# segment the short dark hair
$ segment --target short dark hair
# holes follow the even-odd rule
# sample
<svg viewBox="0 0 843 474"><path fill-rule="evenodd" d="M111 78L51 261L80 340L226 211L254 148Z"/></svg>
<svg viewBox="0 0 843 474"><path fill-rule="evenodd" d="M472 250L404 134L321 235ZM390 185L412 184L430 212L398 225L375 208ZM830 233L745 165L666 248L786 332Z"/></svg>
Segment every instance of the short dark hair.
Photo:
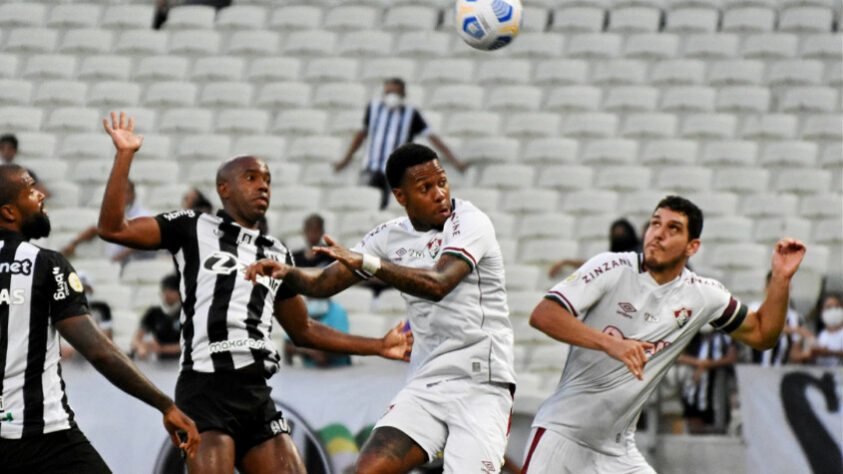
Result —
<svg viewBox="0 0 843 474"><path fill-rule="evenodd" d="M402 78L398 77L392 77L385 80L384 85L393 84L400 86L403 95L406 91L406 87L405 82Z"/></svg>
<svg viewBox="0 0 843 474"><path fill-rule="evenodd" d="M702 210L689 200L680 196L670 195L661 200L655 208L654 213L659 209L666 208L685 214L688 220L688 228L690 240L698 239L701 234L703 226L703 214Z"/></svg>
<svg viewBox="0 0 843 474"><path fill-rule="evenodd" d="M412 143L407 143L395 149L390 155L387 161L386 168L386 174L387 180L391 188L400 188L403 183L406 170L414 166L438 159L438 157L432 149L423 145Z"/></svg>
<svg viewBox="0 0 843 474"><path fill-rule="evenodd" d="M0 137L0 144L6 143L10 143L17 151L18 147L18 140L15 135L11 134L5 134L1 136Z"/></svg>
<svg viewBox="0 0 843 474"><path fill-rule="evenodd" d="M180 291L180 276L174 273L165 276L161 281L161 290L171 290Z"/></svg>
<svg viewBox="0 0 843 474"><path fill-rule="evenodd" d="M312 224L317 224L324 232L324 220L321 215L317 214L318 213L314 213L309 215L304 219L303 223L303 227L307 227Z"/></svg>
<svg viewBox="0 0 843 474"><path fill-rule="evenodd" d="M20 180L15 180L14 177L22 170L26 169L16 164L8 163L10 164L0 164L0 206L16 202L17 199L20 194L22 189Z"/></svg>

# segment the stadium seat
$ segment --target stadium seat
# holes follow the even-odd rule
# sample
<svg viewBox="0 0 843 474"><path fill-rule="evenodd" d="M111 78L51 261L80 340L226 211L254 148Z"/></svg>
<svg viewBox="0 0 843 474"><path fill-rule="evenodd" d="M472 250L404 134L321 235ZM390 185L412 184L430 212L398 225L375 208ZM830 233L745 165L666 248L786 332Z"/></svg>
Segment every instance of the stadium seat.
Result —
<svg viewBox="0 0 843 474"><path fill-rule="evenodd" d="M341 140L337 138L318 135L300 137L296 138L290 145L287 155L290 160L299 161L304 163L321 162L333 163L337 160L341 152Z"/></svg>
<svg viewBox="0 0 843 474"><path fill-rule="evenodd" d="M758 145L756 141L738 140L720 140L708 142L705 146L700 160L701 164L711 167L728 167L732 166L749 167L756 165L756 157L758 154Z"/></svg>
<svg viewBox="0 0 843 474"><path fill-rule="evenodd" d="M262 134L266 132L268 121L269 123L269 114L267 111L248 108L241 109L225 109L220 111L217 120L215 129L217 132L233 134Z"/></svg>
<svg viewBox="0 0 843 474"><path fill-rule="evenodd" d="M221 34L215 31L209 30L175 30L170 34L169 51L170 54L191 56L203 56L217 54L221 49Z"/></svg>
<svg viewBox="0 0 843 474"><path fill-rule="evenodd" d="M382 27L387 30L395 31L420 30L425 30L429 31L435 29L439 19L439 12L437 9L422 5L397 5L389 8L386 12L382 23Z"/></svg>
<svg viewBox="0 0 843 474"><path fill-rule="evenodd" d="M526 162L531 163L573 163L577 158L579 150L579 145L577 141L567 138L561 138L554 137L550 138L541 138L529 140L525 145L521 159Z"/></svg>
<svg viewBox="0 0 843 474"><path fill-rule="evenodd" d="M154 8L151 3L146 5L113 5L106 7L100 22L101 27L118 30L141 29L149 28L152 24Z"/></svg>
<svg viewBox="0 0 843 474"><path fill-rule="evenodd" d="M284 53L303 56L323 56L332 54L336 50L337 34L332 32L321 30L304 30L302 31L293 31L288 35L284 44ZM350 45L343 44L347 52L354 53L355 51L349 49ZM355 38L344 37L344 42L349 41ZM364 40L359 38L358 42ZM357 46L356 42L351 43Z"/></svg>
<svg viewBox="0 0 843 474"><path fill-rule="evenodd" d="M142 148L135 155L141 159L166 159L171 158L171 142L170 138L166 136L145 134Z"/></svg>
<svg viewBox="0 0 843 474"><path fill-rule="evenodd" d="M331 211L343 212L353 210L365 211L368 210L376 210L379 206L381 198L381 191L377 188L366 186L350 186L328 190L324 204Z"/></svg>
<svg viewBox="0 0 843 474"><path fill-rule="evenodd" d="M679 38L676 34L662 33L643 33L630 35L624 43L624 56L628 58L647 60L656 60L669 59L677 56L679 49Z"/></svg>
<svg viewBox="0 0 843 474"><path fill-rule="evenodd" d="M345 33L342 37L337 46L337 52L342 56L361 56L365 57L376 56L386 56L390 54L393 42L391 33L378 30L360 30Z"/></svg>
<svg viewBox="0 0 843 474"><path fill-rule="evenodd" d="M745 7L743 8L734 8L726 10L723 15L722 26L722 31L732 33L737 33L744 34L770 32L774 29L776 15L776 11L770 8L752 7Z"/></svg>
<svg viewBox="0 0 843 474"><path fill-rule="evenodd" d="M470 202L482 210L494 210L499 208L499 204L501 200L501 191L497 189L472 187L461 187L452 192L453 196Z"/></svg>
<svg viewBox="0 0 843 474"><path fill-rule="evenodd" d="M569 136L579 138L603 138L613 136L618 125L618 118L616 115L607 113L577 113L573 114L568 114L563 126L563 133Z"/></svg>
<svg viewBox="0 0 843 474"><path fill-rule="evenodd" d="M63 107L54 109L45 125L45 129L54 132L89 132L94 130L101 126L101 118L98 110L90 108L74 107Z"/></svg>
<svg viewBox="0 0 843 474"><path fill-rule="evenodd" d="M593 176L595 172L594 168L589 166L556 165L552 165L541 168L538 177L538 185L543 188L564 191L589 189L594 181Z"/></svg>
<svg viewBox="0 0 843 474"><path fill-rule="evenodd" d="M830 86L839 88L843 88L843 62L837 61L833 62L826 68L825 83Z"/></svg>
<svg viewBox="0 0 843 474"><path fill-rule="evenodd" d="M288 109L280 111L275 121L272 131L293 134L305 135L312 134L319 134L325 131L328 115L325 111L310 109Z"/></svg>
<svg viewBox="0 0 843 474"><path fill-rule="evenodd" d="M757 269L761 275L769 257L769 250L767 246L759 244L749 243L731 243L714 246L709 252L708 259L713 266L717 268L726 270L747 269Z"/></svg>
<svg viewBox="0 0 843 474"><path fill-rule="evenodd" d="M718 25L719 13L717 10L694 8L681 8L668 11L666 17L665 31L683 34L696 33L710 33L715 31Z"/></svg>
<svg viewBox="0 0 843 474"><path fill-rule="evenodd" d="M8 3L0 6L0 27L6 28L25 27L37 27L43 25L46 13L46 6L42 4Z"/></svg>
<svg viewBox="0 0 843 474"><path fill-rule="evenodd" d="M186 183L178 183L151 187L148 192L144 200L144 205L154 212L161 212L170 211L176 209L180 209L184 194L188 191L189 187Z"/></svg>
<svg viewBox="0 0 843 474"><path fill-rule="evenodd" d="M698 150L698 146L697 142L691 140L671 139L662 139L660 140L651 140L646 143L641 153L641 163L647 165L690 165L696 161Z"/></svg>
<svg viewBox="0 0 843 474"><path fill-rule="evenodd" d="M322 25L323 15L322 10L319 6L309 5L286 5L274 9L269 21L269 27L276 30L283 31L297 29L314 29L318 28Z"/></svg>
<svg viewBox="0 0 843 474"><path fill-rule="evenodd" d="M654 86L698 85L702 83L705 77L706 65L704 61L689 59L676 59L656 62L653 66L650 76L650 83Z"/></svg>
<svg viewBox="0 0 843 474"><path fill-rule="evenodd" d="M741 194L754 194L765 192L768 188L768 184L770 180L770 174L768 170L749 168L730 168L716 170L712 184L712 189L716 191L723 191Z"/></svg>
<svg viewBox="0 0 843 474"><path fill-rule="evenodd" d="M521 241L518 261L525 264L549 264L567 256L577 255L577 242L570 240L565 240L557 238L543 238L539 239L526 239ZM534 299L536 305L541 299L540 297Z"/></svg>
<svg viewBox="0 0 843 474"><path fill-rule="evenodd" d="M741 85L754 85L761 84L764 70L764 62L759 60L728 60L724 61L716 61L711 64L708 81L710 85L718 87Z"/></svg>
<svg viewBox="0 0 843 474"><path fill-rule="evenodd" d="M304 176L306 178L307 168L303 172L301 166L295 163L281 162L270 162L268 164L272 177L273 184L285 186L288 185L292 186L300 183L300 177ZM328 166L327 164L318 163L313 165L309 165L309 167L315 166L319 167Z"/></svg>
<svg viewBox="0 0 843 474"><path fill-rule="evenodd" d="M651 174L650 169L643 166L608 166L601 169L595 182L598 188L621 192L626 192L638 190L649 187Z"/></svg>
<svg viewBox="0 0 843 474"><path fill-rule="evenodd" d="M805 86L820 85L822 81L823 63L817 60L788 60L774 62L770 67L768 78L770 84L776 86Z"/></svg>
<svg viewBox="0 0 843 474"><path fill-rule="evenodd" d="M622 36L609 33L585 33L572 35L568 43L567 52L568 56L575 58L581 58L594 60L601 59L607 59L617 57L620 52L622 41Z"/></svg>
<svg viewBox="0 0 843 474"><path fill-rule="evenodd" d="M750 35L745 39L742 49L742 56L745 58L775 60L795 57L798 40L797 35L782 33L766 33L764 34Z"/></svg>
<svg viewBox="0 0 843 474"><path fill-rule="evenodd" d="M823 219L816 223L812 234L813 236L812 240L818 243L826 245L839 245L843 240L843 235L840 231L843 226L843 221L839 218Z"/></svg>
<svg viewBox="0 0 843 474"><path fill-rule="evenodd" d="M471 82L474 77L474 62L467 59L460 59L449 58L445 59L431 59L425 62L422 68L419 80L424 84L442 84Z"/></svg>
<svg viewBox="0 0 843 474"><path fill-rule="evenodd" d="M179 163L168 160L139 160L133 163L131 172L133 181L139 184L158 185L165 185L174 184L178 181L179 175Z"/></svg>
<svg viewBox="0 0 843 474"><path fill-rule="evenodd" d="M843 169L843 144L839 141L831 143L826 146L820 157L820 164L822 168Z"/></svg>
<svg viewBox="0 0 843 474"><path fill-rule="evenodd" d="M746 242L751 240L753 225L753 220L749 218L736 216L729 216L727 217L712 217L705 219L705 236L706 242L718 243L727 242Z"/></svg>
<svg viewBox="0 0 843 474"><path fill-rule="evenodd" d="M550 86L561 85L584 84L587 82L588 72L588 62L583 60L569 59L552 59L538 62L536 66L534 81L537 85Z"/></svg>
<svg viewBox="0 0 843 474"><path fill-rule="evenodd" d="M503 210L512 213L546 213L555 211L558 195L556 191L541 189L523 189L508 192L504 198L503 203Z"/></svg>
<svg viewBox="0 0 843 474"><path fill-rule="evenodd" d="M484 187L507 189L515 189L530 186L534 180L535 174L535 170L532 166L509 164L493 164L485 167L479 180L478 185Z"/></svg>
<svg viewBox="0 0 843 474"><path fill-rule="evenodd" d="M774 190L781 192L786 192L798 194L821 194L830 191L832 175L829 170L815 169L805 169L794 168L783 170L779 173L775 181Z"/></svg>
<svg viewBox="0 0 843 474"><path fill-rule="evenodd" d="M107 81L96 83L91 87L88 99L88 104L108 108L132 106L138 105L140 94L140 86L135 83L127 82Z"/></svg>
<svg viewBox="0 0 843 474"><path fill-rule="evenodd" d="M542 32L547 29L550 19L550 10L538 6L524 5L522 13L522 24L519 32Z"/></svg>
<svg viewBox="0 0 843 474"><path fill-rule="evenodd" d="M609 90L605 101L602 107L606 110L619 113L636 112L647 112L655 110L658 97L658 90L652 87L636 86L628 86L624 87L616 87Z"/></svg>
<svg viewBox="0 0 843 474"><path fill-rule="evenodd" d="M669 138L675 136L677 128L677 119L675 115L662 113L637 113L635 114L630 114L626 119L620 133L622 136L637 139L658 139Z"/></svg>
<svg viewBox="0 0 843 474"><path fill-rule="evenodd" d="M42 121L43 113L41 109L37 108L22 107L16 106L0 106L0 129L16 132L25 131L35 131L39 129Z"/></svg>
<svg viewBox="0 0 843 474"><path fill-rule="evenodd" d="M479 65L477 71L477 81L482 84L528 84L530 77L530 62L525 60L517 59L495 59L483 61Z"/></svg>
<svg viewBox="0 0 843 474"><path fill-rule="evenodd" d="M331 299L343 307L347 311L351 313L370 313L372 309L373 299L373 293L370 289L366 288L351 287L331 297ZM384 327L384 330L374 337L381 337L386 330ZM382 316L377 318L383 320ZM354 334L358 334L356 331ZM353 317L352 319L357 319Z"/></svg>
<svg viewBox="0 0 843 474"><path fill-rule="evenodd" d="M736 86L732 87L724 87L719 90L716 100L715 105L718 112L745 114L762 114L768 112L771 100L771 96L770 89L765 87L745 86Z"/></svg>
<svg viewBox="0 0 843 474"><path fill-rule="evenodd" d="M661 11L657 8L632 6L634 7L614 8L609 15L609 25L608 30L611 32L630 34L650 32L654 32L659 30L661 15Z"/></svg>
<svg viewBox="0 0 843 474"><path fill-rule="evenodd" d="M309 62L304 73L304 78L313 81L336 81L348 82L356 80L359 63L359 60L348 58L315 58Z"/></svg>
<svg viewBox="0 0 843 474"><path fill-rule="evenodd" d="M532 288L524 291L507 291L507 303L513 317L524 317L529 316L535 307L544 298L544 293ZM551 244L547 247L558 247L560 246L547 243Z"/></svg>
<svg viewBox="0 0 843 474"><path fill-rule="evenodd" d="M263 86L259 92L256 102L258 106L268 108L303 107L310 105L311 88L307 83L301 82L273 82Z"/></svg>
<svg viewBox="0 0 843 474"><path fill-rule="evenodd" d="M489 137L491 138L473 139L469 139L462 143L459 149L458 156L462 157L468 162L476 162L484 164L491 163L500 163L513 162L517 160L519 156L519 145L518 140L504 137Z"/></svg>
<svg viewBox="0 0 843 474"><path fill-rule="evenodd" d="M548 95L544 105L547 110L551 111L568 112L573 111L582 112L599 110L601 99L601 89L597 87L587 86L567 86L552 89Z"/></svg>
<svg viewBox="0 0 843 474"><path fill-rule="evenodd" d="M817 161L818 147L816 143L803 141L785 141L783 142L774 142L766 144L760 157L759 164L765 167L777 166L788 167L802 167L807 168L816 166Z"/></svg>
<svg viewBox="0 0 843 474"><path fill-rule="evenodd" d="M841 214L841 198L840 194L830 193L822 193L824 194L806 195L802 196L800 200L799 211L800 216L814 219L821 218L839 217Z"/></svg>
<svg viewBox="0 0 843 474"><path fill-rule="evenodd" d="M523 216L517 230L517 236L522 239L527 238L555 238L569 240L574 239L575 219L571 216L558 213L551 213L549 214L530 214Z"/></svg>
<svg viewBox="0 0 843 474"><path fill-rule="evenodd" d="M339 217L339 225L336 226L336 230L331 231L331 235L341 237L345 240L355 240L359 241L361 237L366 235L373 229L382 223L387 221L392 220L393 216L389 212L376 210L361 210L359 211L343 212Z"/></svg>
<svg viewBox="0 0 843 474"><path fill-rule="evenodd" d="M798 217L788 217L776 216L767 218L756 218L753 234L753 238L756 243L760 243L768 245L774 245L784 236L800 239L804 242L814 242L816 241L811 232L811 221Z"/></svg>
<svg viewBox="0 0 843 474"><path fill-rule="evenodd" d="M800 49L800 57L807 59L839 60L843 51L843 44L841 44L841 36L839 32L837 33L830 33L811 35L803 35L802 45Z"/></svg>
<svg viewBox="0 0 843 474"><path fill-rule="evenodd" d="M141 283L158 285L163 277L175 271L173 261L161 259L146 259L144 260L133 260L126 263L122 271L121 280L124 283Z"/></svg>
<svg viewBox="0 0 843 474"><path fill-rule="evenodd" d="M727 192L720 192L704 191L706 192L688 194L687 198L699 206L706 217L711 216L731 216L736 215L738 204L738 195Z"/></svg>
<svg viewBox="0 0 843 474"><path fill-rule="evenodd" d="M0 53L0 78L12 78L17 76L18 72L18 66L19 62L16 55Z"/></svg>
<svg viewBox="0 0 843 474"><path fill-rule="evenodd" d="M684 56L687 58L693 58L707 60L725 59L734 57L737 55L739 39L737 35L725 33L712 33L708 34L692 34L687 36L684 49Z"/></svg>
<svg viewBox="0 0 843 474"><path fill-rule="evenodd" d="M53 28L65 28L63 29L94 27L98 25L102 11L100 5L84 4L61 4L53 6L50 10L47 25Z"/></svg>
<svg viewBox="0 0 843 474"><path fill-rule="evenodd" d="M843 137L843 117L839 113L835 114L810 115L805 118L802 133L802 137L809 140L833 140L839 142Z"/></svg>
<svg viewBox="0 0 843 474"><path fill-rule="evenodd" d="M218 11L216 16L215 27L220 30L258 30L263 29L268 13L264 7L255 5L246 5L234 4Z"/></svg>
<svg viewBox="0 0 843 474"><path fill-rule="evenodd" d="M400 34L395 52L400 57L433 57L446 55L449 48L450 35L444 32L422 31L411 31Z"/></svg>
<svg viewBox="0 0 843 474"><path fill-rule="evenodd" d="M646 71L646 63L639 60L619 59L597 62L593 70L592 81L596 84L606 86L635 85L645 83Z"/></svg>
<svg viewBox="0 0 843 474"><path fill-rule="evenodd" d="M381 82L394 77L417 77L416 70L416 62L410 59L396 58L375 58L366 61L362 68L361 75L361 80L366 81L374 81ZM356 76L352 76L347 80L353 80ZM356 71L356 63L355 65L355 73Z"/></svg>
<svg viewBox="0 0 843 474"><path fill-rule="evenodd" d="M708 168L691 166L677 166L675 167L663 167L657 173L655 179L655 184L657 188L665 191L674 191L682 193L699 192L710 189L712 181L712 170Z"/></svg>
<svg viewBox="0 0 843 474"><path fill-rule="evenodd" d="M610 191L587 189L586 190L576 191L568 193L563 196L563 204L561 208L566 213L577 215L615 214L617 208L618 194Z"/></svg>
<svg viewBox="0 0 843 474"><path fill-rule="evenodd" d="M207 29L213 29L216 15L216 9L209 5L192 4L190 5L177 5L169 10L166 21L163 26L167 29L172 30Z"/></svg>
<svg viewBox="0 0 843 474"><path fill-rule="evenodd" d="M102 159L84 159L80 160L81 156L75 158L77 162L71 175L73 181L80 184L105 184L108 178L113 163Z"/></svg>
<svg viewBox="0 0 843 474"><path fill-rule="evenodd" d="M74 258L71 262L79 274L88 277L96 288L95 290L99 288L99 284L106 285L118 281L120 276L121 268L120 264L109 260L105 258ZM99 296L98 290L96 295Z"/></svg>
<svg viewBox="0 0 843 474"><path fill-rule="evenodd" d="M265 58L257 58L251 61L246 75L249 82L267 82L297 80L299 77L301 66L300 60L294 58L280 57L269 57Z"/></svg>
<svg viewBox="0 0 843 474"><path fill-rule="evenodd" d="M24 160L33 159L49 159L55 157L56 141L56 137L52 134L36 132L21 132L15 134L19 140L18 159Z"/></svg>
<svg viewBox="0 0 843 474"><path fill-rule="evenodd" d="M228 56L197 57L190 74L192 80L201 82L208 81L228 81L235 82L241 80L244 67L244 60L240 58Z"/></svg>
<svg viewBox="0 0 843 474"><path fill-rule="evenodd" d="M28 105L32 99L33 84L29 81L17 80L0 80L0 105Z"/></svg>
<svg viewBox="0 0 843 474"><path fill-rule="evenodd" d="M111 138L106 134L101 132L99 133L90 133L72 134L66 135L59 150L59 156L74 161L80 159L97 159L109 165L112 163L111 159L115 153ZM104 180L108 177L109 168L100 178Z"/></svg>
<svg viewBox="0 0 843 474"><path fill-rule="evenodd" d="M542 95L542 91L539 87L514 85L497 87L491 90L488 95L487 106L490 110L507 112L528 111L537 111L541 108Z"/></svg>
<svg viewBox="0 0 843 474"><path fill-rule="evenodd" d="M331 31L360 30L371 29L375 27L379 19L380 14L379 10L370 6L358 5L338 5L329 9L324 16L323 26Z"/></svg>
<svg viewBox="0 0 843 474"><path fill-rule="evenodd" d="M67 54L104 54L110 52L114 42L115 33L111 31L92 28L71 29L65 33L58 48L59 52Z"/></svg>
<svg viewBox="0 0 843 474"><path fill-rule="evenodd" d="M477 136L494 136L500 129L500 118L496 113L482 112L454 112L449 118L447 129L451 135L468 137Z"/></svg>
<svg viewBox="0 0 843 474"><path fill-rule="evenodd" d="M552 58L560 56L564 48L564 40L561 34L542 32L525 32L519 34L518 39L510 46L511 50L511 54L521 57L532 58Z"/></svg>
<svg viewBox="0 0 843 474"><path fill-rule="evenodd" d="M767 192L748 195L742 198L740 208L741 214L752 218L781 217L794 216L796 213L798 201L797 195Z"/></svg>
<svg viewBox="0 0 843 474"><path fill-rule="evenodd" d="M783 31L803 34L806 33L818 33L829 32L832 30L833 18L833 13L830 8L814 7L795 7L783 9L780 13L779 24L779 30Z"/></svg>
<svg viewBox="0 0 843 474"><path fill-rule="evenodd" d="M255 135L251 136L244 136L237 138L232 149L232 154L236 155L243 154L258 156L267 160L272 161L281 160L285 155L286 147L286 140L282 137L271 135Z"/></svg>
<svg viewBox="0 0 843 474"><path fill-rule="evenodd" d="M29 58L23 71L23 77L30 79L46 80L53 79L69 79L73 77L76 69L76 61L74 57L67 55L32 55Z"/></svg>
<svg viewBox="0 0 843 474"><path fill-rule="evenodd" d="M146 29L141 29L137 30L126 30L121 33L113 50L118 53L136 55L159 55L167 53L167 48L168 36L166 32Z"/></svg>
<svg viewBox="0 0 843 474"><path fill-rule="evenodd" d="M232 33L229 39L228 46L225 50L227 54L237 56L241 55L248 56L271 56L277 54L279 49L279 34L273 31L261 30L248 30L244 31L236 31ZM317 39L314 47L333 47L334 38L330 35L322 39L329 44L322 44ZM305 38L295 37L291 34L290 43L303 42L307 41Z"/></svg>
<svg viewBox="0 0 843 474"><path fill-rule="evenodd" d="M727 114L695 114L686 116L681 132L681 136L687 138L712 140L730 138L734 136L736 125L736 116Z"/></svg>
<svg viewBox="0 0 843 474"><path fill-rule="evenodd" d="M483 98L484 94L484 89L480 86L464 84L457 84L453 85L445 85L437 87L433 92L428 102L428 106L440 110L451 110L455 111L464 110L478 110L482 108L484 104Z"/></svg>
<svg viewBox="0 0 843 474"><path fill-rule="evenodd" d="M550 26L550 31L565 33L590 33L602 31L603 29L605 17L605 10L601 8L593 6L576 6L554 10L553 15L553 20Z"/></svg>
<svg viewBox="0 0 843 474"><path fill-rule="evenodd" d="M482 208L482 206L478 206L486 211L495 228L496 236L502 239L506 239L509 241L513 241L516 220L514 216L508 213L489 210L489 208ZM473 203L469 198L467 200Z"/></svg>
<svg viewBox="0 0 843 474"><path fill-rule="evenodd" d="M362 120L363 114L361 110L347 110L343 111L334 111L331 115L328 127L328 131L331 135L346 138L361 130L363 125Z"/></svg>
<svg viewBox="0 0 843 474"><path fill-rule="evenodd" d="M783 112L794 113L825 113L832 112L839 108L839 94L834 88L826 87L793 87L785 90L780 102L780 108Z"/></svg>
<svg viewBox="0 0 843 474"><path fill-rule="evenodd" d="M103 55L97 56L89 56L84 58L80 66L78 75L79 79L91 81L100 80L112 80L123 81L128 79L130 75L131 61L128 57L123 56Z"/></svg>
<svg viewBox="0 0 843 474"><path fill-rule="evenodd" d="M332 163L313 163L305 166L301 173L301 183L310 186L317 186L325 188L334 188L356 184L357 176L351 170L340 173L335 172ZM286 165L298 166L294 164L282 163ZM369 229L364 230L366 233Z"/></svg>
<svg viewBox="0 0 843 474"><path fill-rule="evenodd" d="M638 150L638 142L633 140L621 139L603 139L601 140L596 140L586 143L583 148L581 156L582 162L593 166L598 165L619 165L630 164L636 161Z"/></svg>
<svg viewBox="0 0 843 474"><path fill-rule="evenodd" d="M745 122L741 134L743 138L755 140L782 140L796 138L797 119L794 115L778 114L764 114L766 115L752 116L748 117Z"/></svg>
<svg viewBox="0 0 843 474"><path fill-rule="evenodd" d="M252 87L249 83L243 82L213 82L204 86L199 97L199 104L204 107L233 108L240 108L247 107L251 104L252 91Z"/></svg>
<svg viewBox="0 0 843 474"><path fill-rule="evenodd" d="M197 135L187 135L182 138L177 148L177 155L179 159L194 160L216 160L217 166L228 157L231 146L231 140L227 135L199 134ZM211 180L203 182L212 182L214 176L199 176L195 178L202 180ZM195 174L192 172L188 175L194 178Z"/></svg>
<svg viewBox="0 0 843 474"><path fill-rule="evenodd" d="M49 213L52 229L57 232L80 232L86 229L96 222L99 216L99 211L95 209L77 208L70 208L52 209Z"/></svg>
<svg viewBox="0 0 843 474"><path fill-rule="evenodd" d="M4 51L23 54L49 53L55 50L58 37L56 30L45 28L14 28L9 32L5 42Z"/></svg>
<svg viewBox="0 0 843 474"><path fill-rule="evenodd" d="M533 291L537 290L537 286L540 276L541 271L538 267L530 265L523 265L513 264L506 267L506 287L508 292ZM535 301L534 305L538 303Z"/></svg>
<svg viewBox="0 0 843 474"><path fill-rule="evenodd" d="M607 239L607 229L610 229L612 222L617 218L610 214L601 214L597 215L583 215L578 217L576 228L576 239L581 242L592 240L599 240L604 246Z"/></svg>
<svg viewBox="0 0 843 474"><path fill-rule="evenodd" d="M556 135L559 129L559 118L558 114L542 112L529 112L525 113L513 113L507 122L505 133L509 136L518 137L524 139L540 137L548 137Z"/></svg>
<svg viewBox="0 0 843 474"><path fill-rule="evenodd" d="M716 93L714 88L695 86L682 86L668 88L663 92L661 104L661 110L674 113L687 113L710 112L714 110L714 104Z"/></svg>
<svg viewBox="0 0 843 474"><path fill-rule="evenodd" d="M166 133L206 133L210 131L212 127L212 115L211 111L199 108L174 108L165 111L162 116L159 126L160 131Z"/></svg>
<svg viewBox="0 0 843 474"><path fill-rule="evenodd" d="M185 107L194 106L197 93L197 88L195 84L188 82L155 82L148 87L144 103L146 106L155 107Z"/></svg>
<svg viewBox="0 0 843 474"><path fill-rule="evenodd" d="M188 66L188 62L186 58L171 56L152 56L139 59L134 78L141 81L153 82L166 81L179 81L186 78Z"/></svg>

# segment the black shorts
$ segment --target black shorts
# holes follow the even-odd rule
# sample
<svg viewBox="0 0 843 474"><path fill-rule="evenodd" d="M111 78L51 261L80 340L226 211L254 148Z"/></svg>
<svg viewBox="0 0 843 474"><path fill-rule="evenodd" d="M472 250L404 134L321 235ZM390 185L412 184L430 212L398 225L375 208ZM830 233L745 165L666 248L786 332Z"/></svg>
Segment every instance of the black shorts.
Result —
<svg viewBox="0 0 843 474"><path fill-rule="evenodd" d="M110 470L101 457L81 431L74 424L72 428L46 434L19 439L0 439L0 472L8 474L110 474Z"/></svg>
<svg viewBox="0 0 843 474"><path fill-rule="evenodd" d="M210 373L190 371L181 371L176 385L175 398L176 405L195 422L199 432L208 431L220 431L232 437L235 441L236 461L239 463L245 453L250 449L277 435L289 432L288 424L270 397L271 388L267 385L263 369L254 364L242 369Z"/></svg>

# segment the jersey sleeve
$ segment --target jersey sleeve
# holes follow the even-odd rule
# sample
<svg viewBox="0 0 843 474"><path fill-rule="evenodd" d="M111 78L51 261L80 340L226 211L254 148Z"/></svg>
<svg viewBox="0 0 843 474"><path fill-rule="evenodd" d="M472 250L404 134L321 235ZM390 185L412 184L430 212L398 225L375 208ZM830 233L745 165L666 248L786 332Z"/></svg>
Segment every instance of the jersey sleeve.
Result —
<svg viewBox="0 0 843 474"><path fill-rule="evenodd" d="M284 282L282 282L275 294L275 302L286 300L295 296L298 294ZM293 257L291 252L288 251L286 255L285 262L288 266L295 266L295 261Z"/></svg>
<svg viewBox="0 0 843 474"><path fill-rule="evenodd" d="M420 135L424 136L430 133L429 127L427 123L421 114L418 110L414 110L414 111L410 127L410 137L414 137Z"/></svg>
<svg viewBox="0 0 843 474"><path fill-rule="evenodd" d="M60 254L54 253L50 256L50 263L49 274L46 278L47 292L50 296L50 317L53 324L67 318L90 313L87 300L82 283L71 264Z"/></svg>
<svg viewBox="0 0 843 474"><path fill-rule="evenodd" d="M704 285L704 290L706 302L706 308L708 312L707 318L710 324L716 329L726 333L730 333L739 328L745 319L749 311L748 307L732 296L728 290L721 284L715 280L711 279L701 279Z"/></svg>
<svg viewBox="0 0 843 474"><path fill-rule="evenodd" d="M447 235L448 239L445 243L442 251L443 255L452 255L465 261L474 271L478 263L495 243L495 231L490 219L482 212L474 210L464 213L459 209L455 209L452 226Z"/></svg>
<svg viewBox="0 0 843 474"><path fill-rule="evenodd" d="M579 269L551 288L544 297L557 303L578 319L583 320L587 312L606 292L614 283L624 269L615 267L616 262L622 261L622 254L609 253L607 252L596 255L584 263ZM596 270L604 270L599 275ZM636 265L634 261L629 265Z"/></svg>
<svg viewBox="0 0 843 474"><path fill-rule="evenodd" d="M188 239L195 239L196 220L198 219L198 215L194 210L185 209L160 214L154 217L159 225L161 236L161 247L175 253L181 248Z"/></svg>
<svg viewBox="0 0 843 474"><path fill-rule="evenodd" d="M146 332L150 333L154 332L155 328L155 324L154 318L155 308L149 308L144 314L141 320L140 324L140 328Z"/></svg>
<svg viewBox="0 0 843 474"><path fill-rule="evenodd" d="M388 222L379 225L368 233L360 242L350 249L351 251L363 254L367 254L384 259L388 259L388 254L386 248L388 233L387 227L391 224ZM362 279L367 280L374 276L370 273L361 269L353 269L353 273Z"/></svg>

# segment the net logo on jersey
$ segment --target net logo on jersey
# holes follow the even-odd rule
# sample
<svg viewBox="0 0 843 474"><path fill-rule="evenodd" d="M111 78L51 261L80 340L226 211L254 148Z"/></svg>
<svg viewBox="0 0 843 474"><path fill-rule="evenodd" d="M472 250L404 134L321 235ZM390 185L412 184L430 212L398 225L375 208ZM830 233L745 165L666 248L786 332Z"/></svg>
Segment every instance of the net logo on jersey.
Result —
<svg viewBox="0 0 843 474"><path fill-rule="evenodd" d="M15 260L11 262L0 262L0 274L4 273L17 274L21 274L26 276L30 275L32 267L32 262L27 259L22 260Z"/></svg>
<svg viewBox="0 0 843 474"><path fill-rule="evenodd" d="M683 307L678 310L674 311L675 320L679 329L685 326L692 316L692 310L684 307Z"/></svg>

